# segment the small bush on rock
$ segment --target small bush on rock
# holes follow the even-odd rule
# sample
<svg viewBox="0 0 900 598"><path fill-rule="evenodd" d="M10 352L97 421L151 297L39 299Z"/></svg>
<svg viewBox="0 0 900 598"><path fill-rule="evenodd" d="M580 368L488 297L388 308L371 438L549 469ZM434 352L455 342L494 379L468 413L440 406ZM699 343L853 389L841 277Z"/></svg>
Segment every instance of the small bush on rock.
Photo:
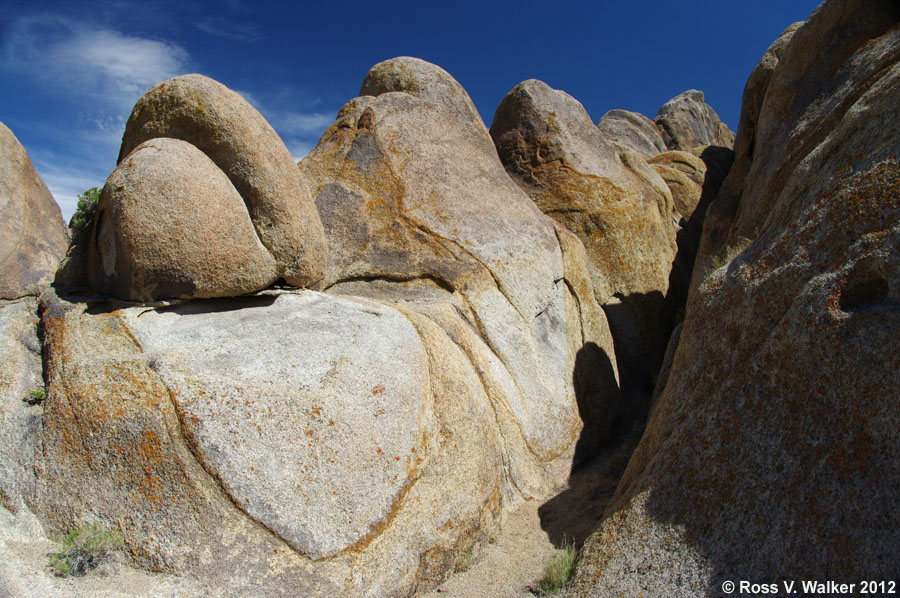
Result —
<svg viewBox="0 0 900 598"><path fill-rule="evenodd" d="M98 203L102 188L93 187L78 195L78 201L76 210L71 219L69 226L72 231L73 237L89 234L95 216Z"/></svg>
<svg viewBox="0 0 900 598"><path fill-rule="evenodd" d="M28 396L23 400L30 405L34 405L42 403L46 398L46 390L43 388L36 388L29 391Z"/></svg>
<svg viewBox="0 0 900 598"><path fill-rule="evenodd" d="M553 594L560 590L567 584L571 577L574 570L576 551L574 545L570 544L563 548L563 551L555 556L545 569L544 577L539 583L540 594L545 596Z"/></svg>
<svg viewBox="0 0 900 598"><path fill-rule="evenodd" d="M458 552L455 558L454 568L454 572L464 572L469 570L474 564L475 560L473 548L459 553Z"/></svg>
<svg viewBox="0 0 900 598"><path fill-rule="evenodd" d="M85 575L88 571L111 561L114 552L122 546L123 540L120 533L116 531L107 531L98 522L77 527L62 539L63 552L50 554L50 565L56 575L63 577Z"/></svg>

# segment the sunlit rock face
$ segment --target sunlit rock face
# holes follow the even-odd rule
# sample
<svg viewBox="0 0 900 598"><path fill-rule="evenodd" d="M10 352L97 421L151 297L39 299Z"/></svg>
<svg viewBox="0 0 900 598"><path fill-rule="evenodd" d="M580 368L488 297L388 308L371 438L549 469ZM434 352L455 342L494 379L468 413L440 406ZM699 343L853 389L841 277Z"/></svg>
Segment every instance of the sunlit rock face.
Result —
<svg viewBox="0 0 900 598"><path fill-rule="evenodd" d="M666 344L666 297L669 292L670 274L677 250L674 207L671 192L662 178L649 166L642 155L609 138L594 124L581 104L572 97L537 80L528 80L517 86L500 102L490 132L505 168L541 211L558 221L581 239L587 251L589 271L597 300L609 318L624 385L631 389L648 385L658 369Z"/></svg>
<svg viewBox="0 0 900 598"><path fill-rule="evenodd" d="M0 122L0 299L12 299L39 292L40 287L50 281L59 262L65 254L68 243L68 234L59 208L46 186L38 174L24 149L15 136L4 124Z"/></svg>
<svg viewBox="0 0 900 598"><path fill-rule="evenodd" d="M154 85L136 104L126 126L117 166L106 183L98 205L87 257L87 273L91 289L106 295L136 301L233 296L260 290L279 280L301 288L312 287L322 279L326 258L324 232L308 190L282 140L260 114L237 93L202 75L184 75Z"/></svg>

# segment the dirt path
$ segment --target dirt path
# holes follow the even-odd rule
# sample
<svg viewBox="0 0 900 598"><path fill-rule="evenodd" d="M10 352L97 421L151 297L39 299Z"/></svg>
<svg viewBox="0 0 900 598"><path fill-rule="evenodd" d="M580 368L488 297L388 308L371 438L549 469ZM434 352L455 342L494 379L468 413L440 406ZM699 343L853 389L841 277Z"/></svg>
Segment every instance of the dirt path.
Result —
<svg viewBox="0 0 900 598"><path fill-rule="evenodd" d="M590 464L572 475L567 486L551 499L543 503L532 501L526 502L510 513L496 541L485 546L475 556L475 564L466 571L453 574L445 583L430 592L419 594L416 598L534 598L546 566L563 546L573 544L578 548L601 521L603 511L615 488L633 446L624 446L600 455Z"/></svg>

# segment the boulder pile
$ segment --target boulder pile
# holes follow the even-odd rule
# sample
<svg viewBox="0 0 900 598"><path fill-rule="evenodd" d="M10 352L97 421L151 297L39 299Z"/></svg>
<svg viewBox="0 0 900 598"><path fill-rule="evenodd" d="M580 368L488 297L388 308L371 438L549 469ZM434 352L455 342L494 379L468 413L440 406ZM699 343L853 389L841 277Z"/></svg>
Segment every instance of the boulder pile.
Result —
<svg viewBox="0 0 900 598"><path fill-rule="evenodd" d="M280 279L290 285L307 289L322 279L326 257L325 235L311 198L287 148L265 119L237 93L202 75L184 75L157 84L140 99L127 122L117 167L106 182L99 202L88 258L89 284L100 293L134 301L232 296L261 290Z"/></svg>
<svg viewBox="0 0 900 598"><path fill-rule="evenodd" d="M457 558L493 535L509 509L526 499L544 499L565 483L573 464L610 440L622 402L613 343L604 312L597 304L584 248L576 236L540 212L525 192L508 177L468 95L448 73L419 59L399 58L375 65L314 151L297 167L260 116L233 92L197 75L159 83L138 102L127 125L120 160L101 195L89 249L89 281L95 292L146 305L96 298L80 304L51 291L10 318L41 351L48 393L38 408L40 427L23 429L23 417L10 418L1 433L16 440L13 458L36 463L2 490L11 503L27 505L54 531L97 520L122 532L131 558L142 567L216 581L217 591L252 596L323 595L404 596L439 583L452 571ZM317 290L267 288L278 279L297 287L317 283Z"/></svg>

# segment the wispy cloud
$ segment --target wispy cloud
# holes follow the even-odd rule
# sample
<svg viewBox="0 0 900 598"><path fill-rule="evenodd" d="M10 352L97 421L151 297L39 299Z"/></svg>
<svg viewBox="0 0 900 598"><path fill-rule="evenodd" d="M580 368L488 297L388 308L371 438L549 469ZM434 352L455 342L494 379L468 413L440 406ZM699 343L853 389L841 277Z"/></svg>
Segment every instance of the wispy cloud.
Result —
<svg viewBox="0 0 900 598"><path fill-rule="evenodd" d="M322 113L304 113L288 111L281 111L274 114L279 129L289 134L303 134L316 133L320 135L324 130L334 122L335 115L331 115Z"/></svg>
<svg viewBox="0 0 900 598"><path fill-rule="evenodd" d="M298 142L288 145L288 148L294 161L298 162L308 155L316 145L316 143Z"/></svg>
<svg viewBox="0 0 900 598"><path fill-rule="evenodd" d="M89 22L43 13L33 13L8 23L0 43L0 72L26 82L30 89L40 89L46 98L55 97L60 108L54 120L35 119L27 124L32 137L43 142L29 148L29 155L66 217L74 211L79 193L92 186L101 186L114 166L126 119L133 105L148 88L158 82L190 70L191 59L186 50L179 45L165 40L131 35Z"/></svg>
<svg viewBox="0 0 900 598"><path fill-rule="evenodd" d="M126 35L114 30L50 15L39 15L19 20L10 27L4 46L5 68L28 72L48 85L64 90L76 97L85 97L120 110L131 106L147 88L158 82L186 71L190 61L188 53L179 45L168 41Z"/></svg>
<svg viewBox="0 0 900 598"><path fill-rule="evenodd" d="M209 18L196 23L195 27L203 32L213 36L228 39L247 42L258 41L265 37L262 33L258 26L251 23L235 23L222 18Z"/></svg>
<svg viewBox="0 0 900 598"><path fill-rule="evenodd" d="M88 188L95 187L102 187L108 175L100 170L84 165L73 166L65 160L58 158L51 159L47 156L38 155L32 156L35 167L61 209L64 218L67 223L77 207L77 196Z"/></svg>

